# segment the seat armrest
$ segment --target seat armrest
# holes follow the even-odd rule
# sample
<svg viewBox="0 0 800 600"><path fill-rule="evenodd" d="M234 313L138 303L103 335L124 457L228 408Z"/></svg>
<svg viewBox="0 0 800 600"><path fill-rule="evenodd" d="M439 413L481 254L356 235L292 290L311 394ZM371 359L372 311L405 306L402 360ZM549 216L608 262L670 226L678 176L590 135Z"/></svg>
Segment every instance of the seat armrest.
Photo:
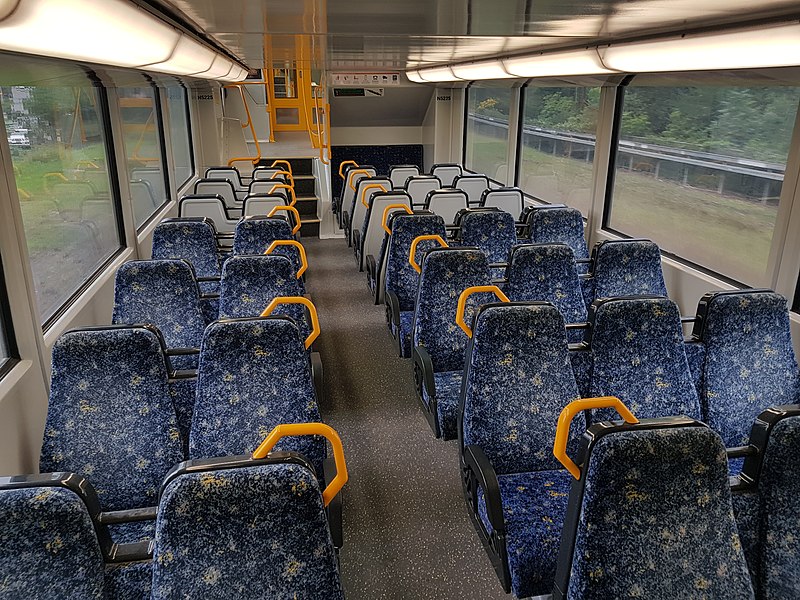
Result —
<svg viewBox="0 0 800 600"><path fill-rule="evenodd" d="M385 292L386 302L386 311L387 323L394 326L399 333L400 323L400 310L399 299L395 292Z"/></svg>
<svg viewBox="0 0 800 600"><path fill-rule="evenodd" d="M332 540L335 548L339 549L343 547L342 505L343 506L342 494L340 491L332 500L326 509ZM324 479L326 486L333 480L337 473L334 459L330 457L325 459L323 463Z"/></svg>
<svg viewBox="0 0 800 600"><path fill-rule="evenodd" d="M488 458L480 447L476 445L469 445L464 448L463 455L464 465L468 472L468 476L473 477L475 482L483 489L488 519L494 531L499 534L505 535L505 526L502 502L497 475ZM476 504L473 508L477 515L477 493L472 501Z"/></svg>
<svg viewBox="0 0 800 600"><path fill-rule="evenodd" d="M313 383L316 393L318 404L324 404L324 390L323 386L324 382L323 377L323 366L320 354L321 353L312 351L310 354L310 365Z"/></svg>
<svg viewBox="0 0 800 600"><path fill-rule="evenodd" d="M434 413L436 412L436 407L435 403L436 395L435 385L433 376L434 372L432 361L429 354L425 348L421 346L415 346L411 349L415 368L415 372L418 372L420 376L420 381L417 381L420 395L422 398L423 386L427 394L431 407Z"/></svg>

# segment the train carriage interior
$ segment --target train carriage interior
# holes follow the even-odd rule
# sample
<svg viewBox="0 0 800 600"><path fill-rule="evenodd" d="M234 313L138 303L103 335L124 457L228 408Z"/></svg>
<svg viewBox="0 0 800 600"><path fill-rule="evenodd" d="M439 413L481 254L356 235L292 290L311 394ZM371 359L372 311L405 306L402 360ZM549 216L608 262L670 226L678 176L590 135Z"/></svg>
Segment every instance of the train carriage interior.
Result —
<svg viewBox="0 0 800 600"><path fill-rule="evenodd" d="M800 9L789 0L600 0L596 1L384 0L0 0L0 599L551 599L667 598L785 600L800 598L800 102Z"/></svg>

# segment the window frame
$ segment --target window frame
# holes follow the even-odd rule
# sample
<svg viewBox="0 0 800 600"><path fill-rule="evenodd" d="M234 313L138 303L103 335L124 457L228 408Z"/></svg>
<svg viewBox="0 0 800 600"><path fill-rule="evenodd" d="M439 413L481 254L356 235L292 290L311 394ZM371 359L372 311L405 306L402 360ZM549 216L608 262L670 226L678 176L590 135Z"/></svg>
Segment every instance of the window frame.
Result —
<svg viewBox="0 0 800 600"><path fill-rule="evenodd" d="M182 81L176 79L175 82L163 85L165 88L174 87L179 87L182 91L186 117L185 123L186 125L186 134L188 142L189 167L190 171L189 176L182 182L175 181L176 185L175 188L176 192L188 183L195 176L196 168L196 163L194 151L193 134L191 106L189 99L189 90ZM174 148L172 137L172 129L170 126L170 147ZM175 160L175 155L173 150L172 154L173 164ZM166 102L169 106L169 97L167 93Z"/></svg>
<svg viewBox="0 0 800 600"><path fill-rule="evenodd" d="M0 381L7 374L19 363L21 359L14 329L10 303L7 288L4 269L2 260L0 258L0 334L7 353L6 357L0 357Z"/></svg>

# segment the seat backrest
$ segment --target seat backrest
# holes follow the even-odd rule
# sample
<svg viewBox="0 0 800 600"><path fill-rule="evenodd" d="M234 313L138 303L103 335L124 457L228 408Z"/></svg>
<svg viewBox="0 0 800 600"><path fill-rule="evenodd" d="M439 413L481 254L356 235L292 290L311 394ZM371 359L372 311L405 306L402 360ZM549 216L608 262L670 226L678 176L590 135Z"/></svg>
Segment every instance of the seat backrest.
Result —
<svg viewBox="0 0 800 600"><path fill-rule="evenodd" d="M350 211L351 219L351 240L354 240L354 234L356 230L360 232L366 215L367 209L362 200L365 199L367 203L374 194L383 191L379 188L368 188L368 186L375 185L382 185L385 190L389 191L392 189L390 180L385 177L373 177L369 178L363 178L358 181L356 192L354 196L352 210Z"/></svg>
<svg viewBox="0 0 800 600"><path fill-rule="evenodd" d="M791 339L790 322L786 298L770 290L738 290L733 292L719 292L706 294L699 303L693 337L700 340L706 349L702 380L701 404L705 421L720 434L729 447L747 445L753 420L769 406L800 403L800 375Z"/></svg>
<svg viewBox="0 0 800 600"><path fill-rule="evenodd" d="M579 210L568 207L554 206L552 207L535 207L530 214L529 223L530 238L532 243L564 243L571 247L576 259L585 259L590 257L585 239L583 218Z"/></svg>
<svg viewBox="0 0 800 600"><path fill-rule="evenodd" d="M40 472L66 471L78 473L90 479L105 511L155 506L160 482L169 469L183 458L182 444L170 395L163 344L158 333L147 328L126 326L75 330L62 334L53 347L51 387L40 462Z"/></svg>
<svg viewBox="0 0 800 600"><path fill-rule="evenodd" d="M143 179L131 179L129 184L132 206L136 224L143 224L153 213L159 205L152 188L149 182Z"/></svg>
<svg viewBox="0 0 800 600"><path fill-rule="evenodd" d="M402 190L397 190L384 193L379 191L370 198L361 233L362 246L360 256L360 267L363 268L366 256L370 255L377 256L385 233L382 222L385 207L394 204L401 204L411 208L411 198ZM390 210L389 214L403 210L398 208Z"/></svg>
<svg viewBox="0 0 800 600"><path fill-rule="evenodd" d="M274 240L291 240L295 239L291 231L291 226L287 220L278 217L250 216L239 221L234 234L233 251L235 255L252 255L263 254Z"/></svg>
<svg viewBox="0 0 800 600"><path fill-rule="evenodd" d="M218 321L209 325L205 333L199 365L197 393L189 442L189 455L191 459L252 453L275 427L282 423L320 422L320 417L308 360L297 326L286 317ZM305 456L321 475L325 456L324 438L304 436L284 438L277 446L278 450L296 451Z"/></svg>
<svg viewBox="0 0 800 600"><path fill-rule="evenodd" d="M487 208L498 208L510 213L518 219L523 210L524 204L524 199L522 191L518 188L508 188L486 189L481 196L479 206Z"/></svg>
<svg viewBox="0 0 800 600"><path fill-rule="evenodd" d="M393 293L397 295L400 311L414 310L416 299L419 275L409 262L409 255L411 246L414 239L423 235L438 235L445 240L446 234L444 222L440 216L431 214L417 214L413 215L396 215L391 221L392 234L389 239L386 255L385 280L384 290L386 294ZM426 240L418 244L417 253L421 256L425 252L439 245L435 242Z"/></svg>
<svg viewBox="0 0 800 600"><path fill-rule="evenodd" d="M458 300L462 291L471 286L489 285L491 280L486 255L476 248L444 248L431 250L424 256L417 293L413 331L413 346L423 346L430 356L434 372L456 371L463 369L467 335L455 324ZM473 312L478 305L495 300L494 294L480 293L471 295L467 303L465 322L471 322ZM417 255L417 263L421 260Z"/></svg>
<svg viewBox="0 0 800 600"><path fill-rule="evenodd" d="M754 595L733 513L725 447L718 435L698 422L687 419L673 419L635 425L608 425L604 431L595 426L589 429L596 433L590 443L586 437L577 463L583 465L580 481L574 481L561 540L554 598L580 599L597 598L724 598L728 600L752 600Z"/></svg>
<svg viewBox="0 0 800 600"><path fill-rule="evenodd" d="M227 208L241 208L241 204L237 199L235 191L235 187L232 181L228 179L200 179L195 183L194 190L194 195L217 195L221 196Z"/></svg>
<svg viewBox="0 0 800 600"><path fill-rule="evenodd" d="M668 296L663 276L660 251L657 245L649 240L628 239L630 240L608 240L597 243L592 251L592 269L595 293L594 298L601 298L630 295L645 295Z"/></svg>
<svg viewBox="0 0 800 600"><path fill-rule="evenodd" d="M247 189L247 186L243 184L240 174L237 168L233 167L211 167L206 170L204 177L206 179L212 179L221 180L227 179L233 184L235 191L242 192Z"/></svg>
<svg viewBox="0 0 800 600"><path fill-rule="evenodd" d="M276 173L286 170L282 168L268 167L258 167L253 170L253 174L252 179L261 181L266 180L270 180L275 181L285 176L281 175L276 175Z"/></svg>
<svg viewBox="0 0 800 600"><path fill-rule="evenodd" d="M182 197L179 203L179 217L204 217L210 219L219 233L233 233L238 219L232 218L225 205L223 198L218 195L189 195Z"/></svg>
<svg viewBox="0 0 800 600"><path fill-rule="evenodd" d="M460 165L452 163L443 163L439 164L433 164L431 171L431 175L438 177L440 179L442 187L452 187L454 179L458 176L462 175L463 171Z"/></svg>
<svg viewBox="0 0 800 600"><path fill-rule="evenodd" d="M425 209L442 216L446 224L453 224L457 213L463 209L468 208L468 199L466 194L463 190L447 189L440 189L429 192L426 198L424 205Z"/></svg>
<svg viewBox="0 0 800 600"><path fill-rule="evenodd" d="M241 466L216 470L191 469L173 478L163 489L157 518L154 550L152 600L163 600L180 597L199 598L222 598L234 591L237 598L248 600L268 598L321 598L340 600L344 598L337 568L337 562L317 478L309 467L284 460L265 464L241 462Z"/></svg>
<svg viewBox="0 0 800 600"><path fill-rule="evenodd" d="M453 182L453 187L464 191L468 195L469 206L480 206L482 195L490 187L488 178L484 175L471 175L460 175L456 177ZM514 213L516 218L519 213Z"/></svg>
<svg viewBox="0 0 800 600"><path fill-rule="evenodd" d="M400 189L405 187L406 180L410 177L420 175L420 168L416 165L394 165L389 168L388 176L392 183L392 187L395 189Z"/></svg>
<svg viewBox="0 0 800 600"><path fill-rule="evenodd" d="M103 558L90 515L84 502L74 491L63 487L49 486L16 488L0 486L0 539L4 540L0 547L0 598L9 599L30 597L41 598L58 598L65 597L105 600Z"/></svg>
<svg viewBox="0 0 800 600"><path fill-rule="evenodd" d="M220 268L219 255L217 251L216 232L212 220L201 218L177 218L165 220L158 224L153 232L152 249L152 259L183 259L190 263L197 277L214 277L220 275Z"/></svg>
<svg viewBox="0 0 800 600"><path fill-rule="evenodd" d="M285 256L274 254L270 255L234 256L228 259L223 266L220 290L219 318L248 318L259 317L273 299L280 296L300 296L301 292L294 267L290 259ZM273 314L290 316L295 322L304 340L311 332L304 306L296 304L278 306Z"/></svg>
<svg viewBox="0 0 800 600"><path fill-rule="evenodd" d="M590 388L591 396L617 396L640 419L684 415L696 419L700 418L699 400L686 357L679 310L675 303L664 297L624 297L594 301L589 311L587 337L591 349L593 365ZM613 418L613 411L602 409L593 415L599 419Z"/></svg>
<svg viewBox="0 0 800 600"><path fill-rule="evenodd" d="M558 417L564 407L579 396L570 361L563 318L554 306L544 303L488 304L478 309L473 328L473 336L468 345L462 404L460 408L463 446L475 444L482 448L498 475L561 468L552 453ZM583 434L586 425L581 414L572 431L579 436Z"/></svg>
<svg viewBox="0 0 800 600"><path fill-rule="evenodd" d="M245 197L243 207L243 217L257 216L261 215L266 216L274 207L287 205L286 199L282 194L249 194Z"/></svg>
<svg viewBox="0 0 800 600"><path fill-rule="evenodd" d="M489 211L480 210L466 212L461 219L461 225L460 240L464 245L477 247L485 253L490 263L504 263L509 261L509 253L517 241L515 218L512 214L502 211ZM500 277L505 269L503 269L496 275Z"/></svg>
<svg viewBox="0 0 800 600"><path fill-rule="evenodd" d="M507 271L508 279L504 292L511 301L524 302L540 301L553 303L567 323L581 323L587 320L587 312L573 251L566 244L527 244L514 247L511 252L509 266ZM581 342L583 335L582 331L568 331L569 342Z"/></svg>
<svg viewBox="0 0 800 600"><path fill-rule="evenodd" d="M429 192L442 188L442 183L437 177L420 175L407 178L405 185L405 189L411 198L413 207L418 208L424 207L427 196Z"/></svg>
<svg viewBox="0 0 800 600"><path fill-rule="evenodd" d="M200 294L192 268L186 260L174 259L145 261L129 261L120 266L116 274L112 324L134 324L145 323L153 325L160 330L169 348L199 348L205 326L200 303Z"/></svg>
<svg viewBox="0 0 800 600"><path fill-rule="evenodd" d="M279 195L284 198L284 200L288 201L288 193L286 188L279 188L275 189L276 185L283 183L275 180L253 180L250 184L248 190L248 196L259 195Z"/></svg>
<svg viewBox="0 0 800 600"><path fill-rule="evenodd" d="M366 177L376 177L377 172L375 168L371 166L359 166L358 168L348 169L342 191L342 199L341 206L343 210L348 210L352 217L353 202L355 197L355 189L359 181ZM366 175L363 171L367 171Z"/></svg>

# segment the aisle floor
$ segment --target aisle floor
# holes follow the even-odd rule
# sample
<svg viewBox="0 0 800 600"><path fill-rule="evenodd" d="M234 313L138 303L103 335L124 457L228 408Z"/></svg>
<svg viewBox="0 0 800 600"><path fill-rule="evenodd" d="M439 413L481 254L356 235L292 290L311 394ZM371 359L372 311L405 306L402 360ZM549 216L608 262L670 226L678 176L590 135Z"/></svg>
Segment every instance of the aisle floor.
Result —
<svg viewBox="0 0 800 600"><path fill-rule="evenodd" d="M322 402L323 419L339 431L345 448L350 479L344 493L344 546L339 557L347 599L493 599L512 598L505 594L469 518L458 475L457 443L435 439L417 403L411 360L399 358L385 323L383 306L374 306L366 282L366 275L357 271L352 251L342 239L304 239L310 266L306 284L319 313L322 335L315 344L324 361L325 397Z"/></svg>

